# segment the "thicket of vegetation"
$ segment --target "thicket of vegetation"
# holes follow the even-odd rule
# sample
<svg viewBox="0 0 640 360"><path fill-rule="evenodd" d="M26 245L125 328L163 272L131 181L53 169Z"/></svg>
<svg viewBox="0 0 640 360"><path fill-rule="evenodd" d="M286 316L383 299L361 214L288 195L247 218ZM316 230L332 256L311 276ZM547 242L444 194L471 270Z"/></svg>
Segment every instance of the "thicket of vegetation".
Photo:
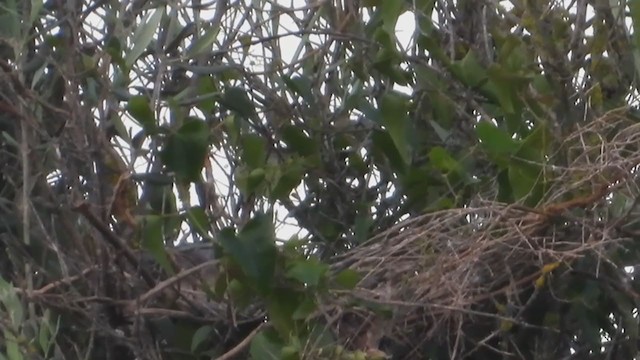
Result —
<svg viewBox="0 0 640 360"><path fill-rule="evenodd" d="M639 186L640 132L637 85L640 72L640 2L620 0L482 0L331 0L293 4L263 0L170 1L50 0L2 0L0 16L0 359L632 359L638 355L640 286L633 271L640 260ZM285 217L301 230L297 236L281 235Z"/></svg>

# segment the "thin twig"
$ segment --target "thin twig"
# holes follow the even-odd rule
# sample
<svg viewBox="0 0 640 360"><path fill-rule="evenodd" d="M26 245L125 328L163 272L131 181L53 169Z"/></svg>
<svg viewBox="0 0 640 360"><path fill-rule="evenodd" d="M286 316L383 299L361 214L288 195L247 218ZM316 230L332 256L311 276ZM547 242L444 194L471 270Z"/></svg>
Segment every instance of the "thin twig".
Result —
<svg viewBox="0 0 640 360"><path fill-rule="evenodd" d="M84 270L79 274L64 278L47 284L36 290L34 290L29 294L36 296L45 294L50 291L62 285L68 285L82 278L92 271L96 270L98 266L93 266ZM19 288L15 288L15 291L19 293L26 293L23 289Z"/></svg>
<svg viewBox="0 0 640 360"><path fill-rule="evenodd" d="M234 347L219 357L215 358L217 360L227 360L232 358L237 355L248 346L250 342L257 334L267 323L262 323L256 327L249 335Z"/></svg>
<svg viewBox="0 0 640 360"><path fill-rule="evenodd" d="M209 266L215 265L219 260L210 260L181 272L159 283L154 287L139 297L138 301L142 304L149 300L151 298L159 293L164 289L193 274Z"/></svg>
<svg viewBox="0 0 640 360"><path fill-rule="evenodd" d="M83 215L88 222L101 233L106 241L117 250L122 252L127 260L134 268L139 269L142 276L148 286L153 287L155 282L152 276L145 269L140 267L138 260L132 250L127 245L125 241L116 235L99 219L96 216L90 209L87 203L82 202L74 207L74 210Z"/></svg>

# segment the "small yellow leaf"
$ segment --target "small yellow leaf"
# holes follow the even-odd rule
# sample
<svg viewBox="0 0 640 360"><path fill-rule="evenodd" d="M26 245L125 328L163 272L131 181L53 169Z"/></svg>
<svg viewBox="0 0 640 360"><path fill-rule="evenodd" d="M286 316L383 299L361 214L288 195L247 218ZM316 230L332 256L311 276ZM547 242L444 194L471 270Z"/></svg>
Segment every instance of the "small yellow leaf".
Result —
<svg viewBox="0 0 640 360"><path fill-rule="evenodd" d="M135 229L137 223L133 215L133 211L136 205L138 199L136 185L131 178L127 165L113 147L109 144L105 144L100 147L104 173L101 175L109 186L110 195L109 214L114 216L118 222L122 222Z"/></svg>
<svg viewBox="0 0 640 360"><path fill-rule="evenodd" d="M500 323L500 329L502 332L506 332L510 331L513 327L513 322L508 320L501 320Z"/></svg>
<svg viewBox="0 0 640 360"><path fill-rule="evenodd" d="M495 303L496 309L497 309L499 314L506 314L507 312L507 307L505 305L498 302Z"/></svg>
<svg viewBox="0 0 640 360"><path fill-rule="evenodd" d="M589 92L589 99L592 106L598 109L602 108L603 102L603 98L602 89L600 84L598 81L592 88Z"/></svg>
<svg viewBox="0 0 640 360"><path fill-rule="evenodd" d="M541 269L542 274L547 274L551 272L560 266L560 262L556 262L548 264L547 264L543 266L542 271Z"/></svg>
<svg viewBox="0 0 640 360"><path fill-rule="evenodd" d="M546 282L546 275L544 274L542 275L536 279L535 283L535 287L538 289L543 288Z"/></svg>

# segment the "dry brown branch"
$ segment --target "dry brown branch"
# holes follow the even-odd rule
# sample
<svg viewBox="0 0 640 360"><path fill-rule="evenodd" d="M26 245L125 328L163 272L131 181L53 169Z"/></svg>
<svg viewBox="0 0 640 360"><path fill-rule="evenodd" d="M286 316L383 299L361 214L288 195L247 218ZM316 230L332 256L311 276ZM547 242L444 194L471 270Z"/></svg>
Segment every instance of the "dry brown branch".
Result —
<svg viewBox="0 0 640 360"><path fill-rule="evenodd" d="M197 272L206 268L214 265L218 263L217 259L208 261L183 271L159 283L153 288L148 291L137 299L137 302L144 304L152 298L160 293L165 289L173 285L183 279Z"/></svg>
<svg viewBox="0 0 640 360"><path fill-rule="evenodd" d="M85 276L91 272L95 271L99 267L94 266L89 268L85 269L79 274L75 275L50 283L39 288L33 291L29 296L35 296L42 295L59 287L63 285L69 285L77 281L82 280ZM19 293L25 293L24 289L16 288L15 291Z"/></svg>

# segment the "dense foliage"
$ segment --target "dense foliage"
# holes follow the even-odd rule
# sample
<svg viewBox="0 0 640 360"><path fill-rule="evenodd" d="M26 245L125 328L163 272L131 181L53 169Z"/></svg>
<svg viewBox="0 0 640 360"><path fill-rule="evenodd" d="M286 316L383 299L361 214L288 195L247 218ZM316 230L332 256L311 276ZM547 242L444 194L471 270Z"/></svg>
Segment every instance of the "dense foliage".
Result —
<svg viewBox="0 0 640 360"><path fill-rule="evenodd" d="M640 134L636 87L640 72L640 3L633 1L348 0L289 3L264 0L169 1L59 0L1 1L0 17L0 359L382 359L631 359L638 355L640 288L633 269L640 260L637 174Z"/></svg>

